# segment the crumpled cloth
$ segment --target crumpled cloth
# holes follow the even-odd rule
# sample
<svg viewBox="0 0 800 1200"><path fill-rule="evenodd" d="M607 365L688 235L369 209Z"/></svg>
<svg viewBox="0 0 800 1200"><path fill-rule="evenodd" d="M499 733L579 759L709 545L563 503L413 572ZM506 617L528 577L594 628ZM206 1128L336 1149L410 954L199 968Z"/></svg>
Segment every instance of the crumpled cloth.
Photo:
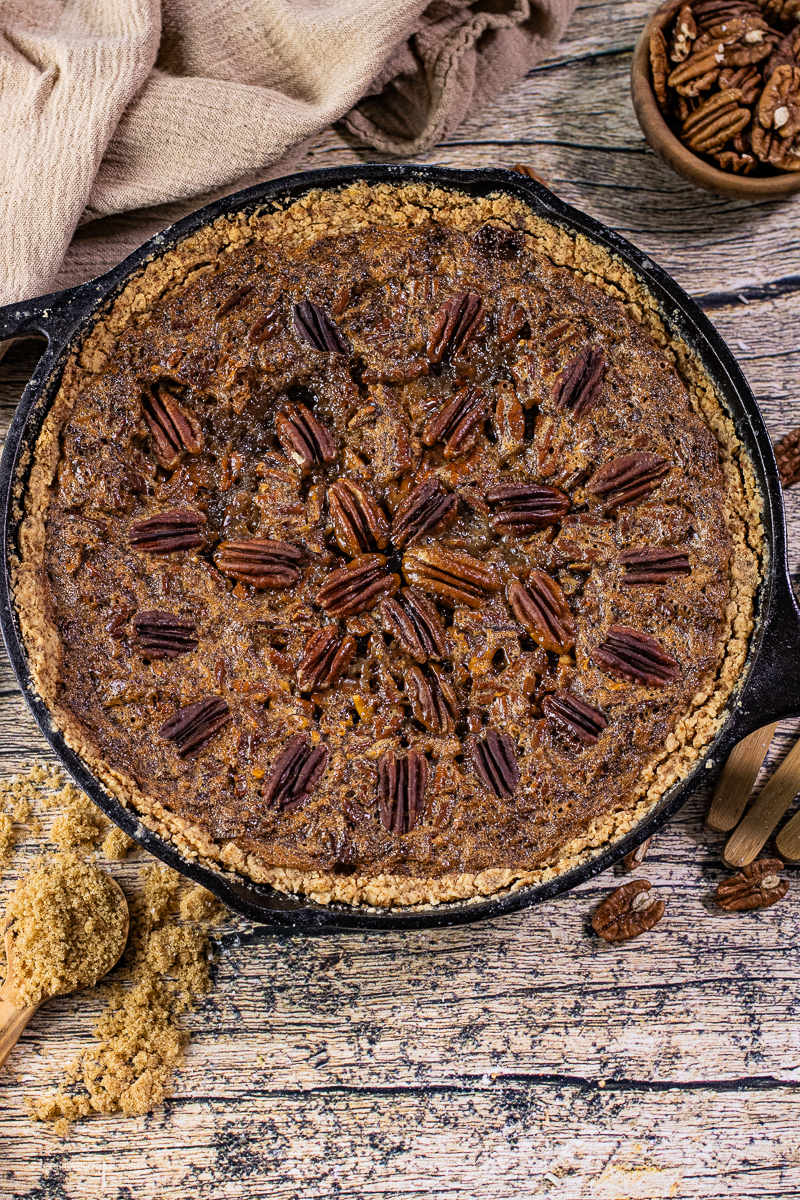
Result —
<svg viewBox="0 0 800 1200"><path fill-rule="evenodd" d="M0 0L0 304L47 292L64 283L62 263L77 225L97 217L217 195L290 171L309 139L338 119L354 138L388 156L413 157L448 135L467 114L529 70L560 38L576 0ZM106 245L97 271L85 246L78 271L84 279L109 267L130 249L130 224L117 255Z"/></svg>

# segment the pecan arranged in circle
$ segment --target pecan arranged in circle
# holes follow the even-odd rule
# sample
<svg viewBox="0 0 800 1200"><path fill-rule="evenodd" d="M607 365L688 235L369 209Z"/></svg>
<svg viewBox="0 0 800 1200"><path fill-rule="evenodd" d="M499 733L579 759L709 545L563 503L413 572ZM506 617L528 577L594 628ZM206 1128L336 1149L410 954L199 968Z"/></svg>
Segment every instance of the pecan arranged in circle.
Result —
<svg viewBox="0 0 800 1200"><path fill-rule="evenodd" d="M217 308L216 316L218 318L228 313L240 305L254 290L254 283L246 283L237 288L224 299Z"/></svg>
<svg viewBox="0 0 800 1200"><path fill-rule="evenodd" d="M185 454L198 454L204 447L204 438L199 424L192 414L181 405L164 380L153 385L142 397L142 415L153 438L153 453L158 464L166 469L173 469Z"/></svg>
<svg viewBox="0 0 800 1200"><path fill-rule="evenodd" d="M671 465L668 461L654 454L645 452L637 452L615 458L594 473L586 485L586 490L602 499L604 515L620 507L640 500L654 492L670 469Z"/></svg>
<svg viewBox="0 0 800 1200"><path fill-rule="evenodd" d="M546 696L542 702L542 707L547 717L587 745L594 745L608 722L603 713L568 691L558 691Z"/></svg>
<svg viewBox="0 0 800 1200"><path fill-rule="evenodd" d="M314 746L305 734L296 734L288 743L274 761L263 785L262 796L266 807L275 807L284 812L291 812L307 800L316 788L326 768L329 755L328 749L323 745Z"/></svg>
<svg viewBox="0 0 800 1200"><path fill-rule="evenodd" d="M214 561L218 569L225 575L251 585L257 589L291 587L300 577L299 565L305 560L305 554L301 549L289 543L264 539L237 539L222 542L214 554Z"/></svg>
<svg viewBox="0 0 800 1200"><path fill-rule="evenodd" d="M414 587L402 588L398 596L381 601L379 612L383 629L395 638L404 651L418 662L423 663L430 658L443 659L447 654L446 633L435 605Z"/></svg>
<svg viewBox="0 0 800 1200"><path fill-rule="evenodd" d="M505 303L497 320L497 334L501 343L507 343L521 336L525 328L529 325L527 313L523 307L517 300L510 298Z"/></svg>
<svg viewBox="0 0 800 1200"><path fill-rule="evenodd" d="M181 708L170 718L161 725L158 731L161 736L173 742L180 756L186 757L199 751L230 719L229 703L220 696L211 696Z"/></svg>
<svg viewBox="0 0 800 1200"><path fill-rule="evenodd" d="M418 666L409 667L404 676L404 687L414 717L431 733L441 736L454 732L457 724L459 711L458 699L441 667L431 662L425 670Z"/></svg>
<svg viewBox="0 0 800 1200"><path fill-rule="evenodd" d="M377 762L378 784L377 788L381 823L386 830L399 835L410 832L416 825L422 810L428 779L428 764L424 755L416 751L410 751L407 756L399 759L390 751L383 755Z"/></svg>
<svg viewBox="0 0 800 1200"><path fill-rule="evenodd" d="M530 572L527 585L515 581L508 588L508 599L515 617L522 627L528 631L533 639L546 650L561 654L567 653L575 644L575 621L560 585L542 570L535 569Z"/></svg>
<svg viewBox="0 0 800 1200"><path fill-rule="evenodd" d="M206 546L208 540L201 529L206 523L206 518L204 514L191 510L171 510L132 523L129 530L128 539L131 546L136 550L156 554L167 554L179 550L198 549Z"/></svg>
<svg viewBox="0 0 800 1200"><path fill-rule="evenodd" d="M280 326L280 312L276 309L270 309L253 323L248 333L248 340L258 345L276 335Z"/></svg>
<svg viewBox="0 0 800 1200"><path fill-rule="evenodd" d="M356 639L350 636L341 637L333 626L327 626L311 634L306 643L297 670L297 681L301 692L309 692L331 687L343 674L353 659L356 651Z"/></svg>
<svg viewBox="0 0 800 1200"><path fill-rule="evenodd" d="M486 415L489 404L489 396L481 387L465 386L458 390L439 412L429 419L423 431L423 443L430 447L440 441L444 443L444 458L448 461L472 451L476 446L478 428Z"/></svg>
<svg viewBox="0 0 800 1200"><path fill-rule="evenodd" d="M599 346L586 346L558 375L552 388L552 397L555 408L559 411L570 411L577 417L585 416L593 410L600 401L606 366L605 354Z"/></svg>
<svg viewBox="0 0 800 1200"><path fill-rule="evenodd" d="M193 620L165 611L154 610L138 613L133 619L137 647L151 658L174 658L195 648L198 643L197 631Z"/></svg>
<svg viewBox="0 0 800 1200"><path fill-rule="evenodd" d="M727 911L743 911L769 907L784 898L789 889L789 882L781 879L779 874L785 864L779 859L761 859L747 865L739 872L719 884L714 895L715 904Z"/></svg>
<svg viewBox="0 0 800 1200"><path fill-rule="evenodd" d="M620 582L624 586L634 586L663 583L671 578L691 575L691 569L686 552L674 549L655 547L647 547L623 552L620 556L620 562L625 570Z"/></svg>
<svg viewBox="0 0 800 1200"><path fill-rule="evenodd" d="M346 355L350 354L350 347L335 322L321 306L307 300L293 305L293 321L295 330L299 338L319 351Z"/></svg>
<svg viewBox="0 0 800 1200"><path fill-rule="evenodd" d="M483 739L471 742L468 747L475 772L487 788L499 797L509 799L514 795L519 779L519 770L514 743L510 737L490 728Z"/></svg>
<svg viewBox="0 0 800 1200"><path fill-rule="evenodd" d="M569 497L556 488L534 483L502 483L489 488L486 493L486 498L494 509L491 521L493 528L501 533L523 536L536 530L556 523L566 514L570 504Z"/></svg>
<svg viewBox="0 0 800 1200"><path fill-rule="evenodd" d="M662 919L665 909L664 902L651 893L651 883L644 880L635 880L625 884L610 894L597 908L591 922L596 933L608 942L619 942L631 939L654 927Z"/></svg>
<svg viewBox="0 0 800 1200"><path fill-rule="evenodd" d="M599 666L610 674L649 686L664 686L680 678L681 672L678 662L655 638L639 630L621 626L611 626L605 641L594 649L592 657Z"/></svg>
<svg viewBox="0 0 800 1200"><path fill-rule="evenodd" d="M485 311L481 297L475 292L465 292L454 297L444 304L435 318L429 332L427 347L427 356L430 363L440 363L448 351L457 355L474 338L484 321Z"/></svg>
<svg viewBox="0 0 800 1200"><path fill-rule="evenodd" d="M324 463L329 464L335 461L337 454L336 442L328 430L322 425L305 405L299 403L287 402L282 413L276 415L276 434L281 445L292 460L305 472L316 464Z"/></svg>
<svg viewBox="0 0 800 1200"><path fill-rule="evenodd" d="M424 480L411 490L395 513L391 527L391 536L393 544L399 549L411 544L429 531L440 531L456 517L458 508L458 500L456 496L447 493L438 478Z"/></svg>
<svg viewBox="0 0 800 1200"><path fill-rule="evenodd" d="M493 570L482 565L470 555L455 551L450 551L430 546L407 551L402 560L403 573L410 584L415 584L424 591L438 596L443 602L451 607L463 605L473 608L482 608L491 593L498 590L500 582Z"/></svg>
<svg viewBox="0 0 800 1200"><path fill-rule="evenodd" d="M332 572L316 595L316 603L333 616L340 617L352 616L372 609L383 599L395 594L400 584L400 575L386 571L386 557L379 554L366 554L356 558L349 564Z"/></svg>
<svg viewBox="0 0 800 1200"><path fill-rule="evenodd" d="M389 530L385 515L369 491L361 485L348 479L340 478L328 490L327 496L329 513L336 541L342 551L353 557L376 550L383 550L388 544Z"/></svg>

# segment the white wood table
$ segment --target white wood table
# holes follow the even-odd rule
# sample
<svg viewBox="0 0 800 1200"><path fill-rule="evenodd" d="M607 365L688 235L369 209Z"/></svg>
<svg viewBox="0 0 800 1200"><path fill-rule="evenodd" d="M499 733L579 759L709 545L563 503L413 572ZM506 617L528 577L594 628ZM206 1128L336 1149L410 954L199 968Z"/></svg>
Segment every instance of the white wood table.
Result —
<svg viewBox="0 0 800 1200"><path fill-rule="evenodd" d="M653 933L624 946L607 946L592 936L587 920L598 898L619 882L612 872L553 902L488 924L424 933L298 937L255 930L223 951L215 990L191 1020L195 1036L170 1102L147 1118L87 1120L65 1144L25 1118L21 1097L51 1085L59 1067L87 1042L94 1007L62 1000L43 1007L0 1078L0 1195L39 1200L304 1199L310 1197L506 1198L545 1195L569 1198L797 1197L800 1193L797 1102L800 1097L800 881L795 870L788 899L767 912L727 916L709 901L720 877L722 837L703 830L704 796L696 796L657 838L640 874L670 895L665 918ZM670 173L649 151L635 121L627 87L631 50L651 5L637 0L583 4L557 54L424 158L454 167L529 161L561 197L622 232L668 270L708 311L747 373L775 438L800 423L800 201L750 204L701 194ZM47 754L4 662L0 687L0 754L7 773L33 754ZM6 421L36 359L30 346L13 349L1 367ZM330 130L308 150L303 167L349 163L360 156ZM800 548L800 488L786 496L794 571ZM135 246L163 216L118 220ZM84 229L83 246L102 244L107 225ZM776 762L795 730L784 723L771 756ZM80 274L80 244L71 269Z"/></svg>

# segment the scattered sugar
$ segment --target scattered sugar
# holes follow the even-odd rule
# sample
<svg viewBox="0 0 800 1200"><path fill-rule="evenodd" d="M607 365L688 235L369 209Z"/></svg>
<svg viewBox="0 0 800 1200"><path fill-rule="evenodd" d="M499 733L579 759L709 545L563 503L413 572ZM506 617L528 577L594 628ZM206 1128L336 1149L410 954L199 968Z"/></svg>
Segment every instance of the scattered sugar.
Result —
<svg viewBox="0 0 800 1200"><path fill-rule="evenodd" d="M96 848L97 844L104 836L108 823L96 807L73 783L67 782L52 800L61 810L60 815L54 820L51 832L51 839L63 849L78 849L86 851Z"/></svg>
<svg viewBox="0 0 800 1200"><path fill-rule="evenodd" d="M101 849L106 858L118 861L124 860L137 843L116 826L113 826L104 839L101 845Z"/></svg>

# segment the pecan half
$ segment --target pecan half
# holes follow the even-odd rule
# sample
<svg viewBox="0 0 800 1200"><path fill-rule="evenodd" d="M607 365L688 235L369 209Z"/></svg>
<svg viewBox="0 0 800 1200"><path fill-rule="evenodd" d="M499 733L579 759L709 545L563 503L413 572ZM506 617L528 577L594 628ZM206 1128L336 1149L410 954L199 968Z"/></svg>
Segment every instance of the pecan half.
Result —
<svg viewBox="0 0 800 1200"><path fill-rule="evenodd" d="M557 523L567 512L570 505L569 497L559 490L550 486L533 483L507 483L495 485L487 490L486 499L494 508L491 522L494 529L501 533L523 536L536 530Z"/></svg>
<svg viewBox="0 0 800 1200"><path fill-rule="evenodd" d="M489 395L482 388L467 386L458 390L450 401L446 403L440 411L429 419L423 431L423 443L429 447L440 441L444 442L444 458L449 461L474 449L480 424L486 415L489 404Z"/></svg>
<svg viewBox="0 0 800 1200"><path fill-rule="evenodd" d="M587 492L602 498L604 515L618 508L640 500L654 492L671 468L670 462L654 454L645 452L637 452L615 458L594 473L586 485Z"/></svg>
<svg viewBox="0 0 800 1200"><path fill-rule="evenodd" d="M280 443L288 455L304 472L316 464L324 463L329 464L335 461L337 453L336 442L330 433L316 418L306 406L298 403L289 402L284 406L284 411L276 416L276 434Z"/></svg>
<svg viewBox="0 0 800 1200"><path fill-rule="evenodd" d="M343 674L355 656L356 646L356 639L349 635L342 638L333 626L327 626L312 634L307 641L297 668L297 681L301 692L309 692L331 687Z"/></svg>
<svg viewBox="0 0 800 1200"><path fill-rule="evenodd" d="M511 261L519 257L525 246L524 234L520 231L494 225L487 223L482 226L473 237L473 244L478 252L488 258L503 261Z"/></svg>
<svg viewBox="0 0 800 1200"><path fill-rule="evenodd" d="M442 669L432 662L424 672L419 666L409 667L404 676L405 691L412 710L412 715L431 733L441 736L454 732L457 724L459 711L458 699Z"/></svg>
<svg viewBox="0 0 800 1200"><path fill-rule="evenodd" d="M402 588L398 596L382 601L379 611L383 629L395 638L403 650L418 662L423 663L430 658L443 659L447 654L446 634L436 606L414 587Z"/></svg>
<svg viewBox="0 0 800 1200"><path fill-rule="evenodd" d="M621 580L622 586L634 586L663 583L671 578L691 575L691 568L687 554L681 550L657 547L646 547L627 551L620 554L620 562L625 570Z"/></svg>
<svg viewBox="0 0 800 1200"><path fill-rule="evenodd" d="M644 860L651 844L652 838L648 838L638 846L623 857L623 861L624 869L629 872L635 871Z"/></svg>
<svg viewBox="0 0 800 1200"><path fill-rule="evenodd" d="M451 298L440 310L434 320L429 332L427 347L427 356L430 363L440 363L447 352L458 354L474 338L484 321L485 311L481 297L475 292L465 292Z"/></svg>
<svg viewBox="0 0 800 1200"><path fill-rule="evenodd" d="M300 577L299 565L304 561L305 555L300 548L285 542L266 539L227 540L219 545L214 555L214 561L218 569L224 574L259 589L291 587Z"/></svg>
<svg viewBox="0 0 800 1200"><path fill-rule="evenodd" d="M410 832L416 825L421 814L428 780L428 764L424 755L411 750L406 757L398 759L393 752L387 752L377 762L379 811L381 822L386 830L399 835Z"/></svg>
<svg viewBox="0 0 800 1200"><path fill-rule="evenodd" d="M190 510L171 510L131 523L128 535L129 544L138 551L156 554L167 554L178 550L197 549L205 546L208 542L201 528L207 523L204 514Z"/></svg>
<svg viewBox="0 0 800 1200"><path fill-rule="evenodd" d="M429 546L407 551L402 560L403 572L408 582L419 586L423 591L434 594L451 607L458 605L465 605L472 608L481 608L490 594L499 588L500 582L494 572L480 563L470 555Z"/></svg>
<svg viewBox="0 0 800 1200"><path fill-rule="evenodd" d="M774 448L777 465L782 485L785 489L790 487L800 479L800 426L786 435L776 443Z"/></svg>
<svg viewBox="0 0 800 1200"><path fill-rule="evenodd" d="M299 338L319 351L346 355L350 354L350 348L338 327L322 306L306 300L293 305L293 321L295 330Z"/></svg>
<svg viewBox="0 0 800 1200"><path fill-rule="evenodd" d="M661 645L655 638L639 630L621 626L611 626L604 642L594 649L592 656L597 665L610 674L649 686L665 686L681 677L680 665Z"/></svg>
<svg viewBox="0 0 800 1200"><path fill-rule="evenodd" d="M711 154L718 151L751 121L750 109L741 106L742 93L739 89L733 88L717 93L707 99L683 121L681 136L686 145L697 153Z"/></svg>
<svg viewBox="0 0 800 1200"><path fill-rule="evenodd" d="M162 380L154 385L142 396L142 416L153 438L153 452L158 464L166 469L172 469L178 464L185 453L198 454L204 447L204 438L198 422L178 401Z"/></svg>
<svg viewBox="0 0 800 1200"><path fill-rule="evenodd" d="M253 323L248 333L248 340L256 344L260 344L274 336L279 331L280 321L280 312L276 309L270 309Z"/></svg>
<svg viewBox="0 0 800 1200"><path fill-rule="evenodd" d="M386 557L379 554L360 555L346 566L333 571L316 595L316 603L333 616L345 617L371 610L383 599L395 594L400 584L400 575L386 571Z"/></svg>
<svg viewBox="0 0 800 1200"><path fill-rule="evenodd" d="M413 488L398 508L392 521L391 536L393 544L399 549L411 544L430 530L440 531L456 518L458 507L458 498L447 492L437 477L423 481Z"/></svg>
<svg viewBox="0 0 800 1200"><path fill-rule="evenodd" d="M603 713L588 704L573 694L565 691L560 691L546 695L542 702L542 707L547 717L576 737L585 744L594 745L608 722Z"/></svg>
<svg viewBox="0 0 800 1200"><path fill-rule="evenodd" d="M161 725L158 731L161 736L173 742L180 756L185 757L195 753L205 745L217 731L225 725L231 717L228 702L219 696L211 696L181 708L170 718Z"/></svg>
<svg viewBox="0 0 800 1200"><path fill-rule="evenodd" d="M327 496L329 513L336 541L342 551L352 557L386 547L388 543L389 529L384 513L368 490L361 485L348 479L340 478L328 490Z"/></svg>
<svg viewBox="0 0 800 1200"><path fill-rule="evenodd" d="M251 283L246 283L237 288L226 298L218 306L216 314L217 318L221 317L231 311L239 305L251 294L255 286Z"/></svg>
<svg viewBox="0 0 800 1200"><path fill-rule="evenodd" d="M561 654L567 653L575 644L575 622L571 611L560 585L542 570L535 569L530 572L527 585L515 581L509 586L507 594L515 618L530 634L533 639L546 650Z"/></svg>
<svg viewBox="0 0 800 1200"><path fill-rule="evenodd" d="M194 622L190 618L181 617L169 612L158 610L136 613L133 622L137 637L137 647L151 658L173 658L193 650L198 643L197 631Z"/></svg>
<svg viewBox="0 0 800 1200"><path fill-rule="evenodd" d="M591 922L596 933L608 942L618 942L631 939L654 927L663 917L665 906L663 901L649 894L652 886L649 881L635 880L625 884L610 894L597 908Z"/></svg>
<svg viewBox="0 0 800 1200"><path fill-rule="evenodd" d="M475 772L487 788L499 797L509 799L513 796L519 781L519 770L514 743L507 735L498 733L493 729L489 729L483 739L469 743L469 752Z"/></svg>
<svg viewBox="0 0 800 1200"><path fill-rule="evenodd" d="M662 114L668 113L669 99L667 88L667 78L669 71L666 40L662 31L658 29L651 34L649 42L649 48L653 91Z"/></svg>
<svg viewBox="0 0 800 1200"><path fill-rule="evenodd" d="M284 812L290 812L297 808L313 793L326 769L329 753L324 745L313 746L306 734L296 734L275 759L263 785L262 796L267 807L277 808Z"/></svg>
<svg viewBox="0 0 800 1200"><path fill-rule="evenodd" d="M797 135L800 131L800 66L787 64L777 68L767 82L758 103L757 119L751 131L752 147L760 159L782 170L800 171L800 146Z"/></svg>
<svg viewBox="0 0 800 1200"><path fill-rule="evenodd" d="M521 337L527 326L528 330L527 336L530 336L530 331L528 317L524 307L515 299L509 298L505 303L497 320L497 334L500 342L505 343Z"/></svg>
<svg viewBox="0 0 800 1200"><path fill-rule="evenodd" d="M555 408L559 411L570 411L577 417L585 416L595 408L600 401L607 360L603 351L599 346L586 346L556 377L552 391L552 397Z"/></svg>
<svg viewBox="0 0 800 1200"><path fill-rule="evenodd" d="M730 89L737 89L741 92L743 105L752 106L759 99L763 86L763 80L759 69L755 66L750 65L736 68L726 68L721 71L719 79L719 86L721 91L726 91Z"/></svg>
<svg viewBox="0 0 800 1200"><path fill-rule="evenodd" d="M747 865L739 872L719 884L714 895L715 904L727 911L743 911L769 907L784 898L789 889L789 882L781 879L779 873L785 867L781 859L761 859Z"/></svg>
<svg viewBox="0 0 800 1200"><path fill-rule="evenodd" d="M669 56L672 62L679 63L685 61L692 49L692 45L698 34L698 30L690 5L684 5L680 10L676 19L670 44Z"/></svg>

